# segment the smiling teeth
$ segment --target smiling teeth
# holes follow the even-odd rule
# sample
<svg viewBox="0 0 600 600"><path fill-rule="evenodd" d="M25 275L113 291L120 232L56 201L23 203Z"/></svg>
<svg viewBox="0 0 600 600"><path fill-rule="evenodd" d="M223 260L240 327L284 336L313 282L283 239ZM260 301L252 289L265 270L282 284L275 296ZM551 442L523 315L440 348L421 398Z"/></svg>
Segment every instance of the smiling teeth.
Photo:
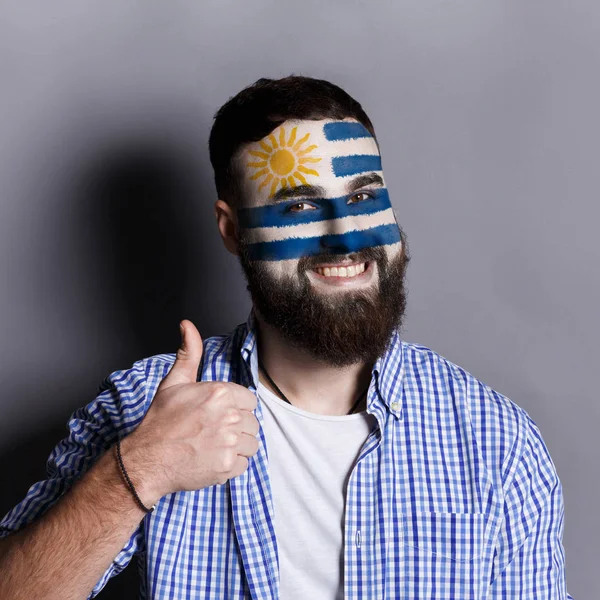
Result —
<svg viewBox="0 0 600 600"><path fill-rule="evenodd" d="M344 267L328 267L322 268L320 267L314 270L319 274L326 277L353 277L362 273L365 271L365 263L361 263L361 264Z"/></svg>

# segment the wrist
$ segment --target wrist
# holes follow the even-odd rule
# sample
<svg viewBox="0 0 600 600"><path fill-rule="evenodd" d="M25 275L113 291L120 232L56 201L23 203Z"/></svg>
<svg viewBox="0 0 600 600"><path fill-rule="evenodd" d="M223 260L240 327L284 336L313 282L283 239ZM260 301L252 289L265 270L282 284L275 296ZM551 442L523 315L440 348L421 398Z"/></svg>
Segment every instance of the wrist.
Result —
<svg viewBox="0 0 600 600"><path fill-rule="evenodd" d="M134 439L129 435L119 441L121 460L127 476L122 471L119 461L116 441L112 449L114 457L120 476L122 484L138 506L140 501L146 509L151 509L165 493L158 477L161 471L152 459L151 454L137 447ZM134 487L135 493L131 490L130 484ZM136 494L139 502L135 498Z"/></svg>

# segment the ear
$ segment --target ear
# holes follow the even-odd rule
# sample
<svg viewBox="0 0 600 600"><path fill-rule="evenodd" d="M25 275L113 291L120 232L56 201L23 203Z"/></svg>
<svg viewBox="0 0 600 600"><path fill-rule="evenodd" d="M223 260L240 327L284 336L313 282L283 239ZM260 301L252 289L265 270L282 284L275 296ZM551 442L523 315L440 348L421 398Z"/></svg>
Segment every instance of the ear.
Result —
<svg viewBox="0 0 600 600"><path fill-rule="evenodd" d="M239 254L237 229L237 213L235 209L231 207L228 203L220 199L215 202L215 214L217 221L218 228L224 244L228 251L237 256Z"/></svg>

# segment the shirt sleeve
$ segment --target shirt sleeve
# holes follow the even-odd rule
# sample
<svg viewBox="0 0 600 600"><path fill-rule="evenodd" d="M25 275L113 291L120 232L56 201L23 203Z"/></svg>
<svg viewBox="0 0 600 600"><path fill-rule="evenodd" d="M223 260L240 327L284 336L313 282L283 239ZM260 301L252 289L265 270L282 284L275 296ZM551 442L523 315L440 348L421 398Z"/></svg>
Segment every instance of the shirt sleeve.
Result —
<svg viewBox="0 0 600 600"><path fill-rule="evenodd" d="M34 483L29 489L24 499L6 514L0 522L0 539L21 529L44 514L74 483L116 441L117 435L123 436L138 425L145 413L148 405L147 396L145 359L135 363L130 369L112 372L99 386L97 397L87 405L75 411L67 422L68 435L55 446L48 459L46 467L46 479ZM112 576L121 572L129 563L134 554L144 551L143 520L87 598L96 596Z"/></svg>
<svg viewBox="0 0 600 600"><path fill-rule="evenodd" d="M517 464L512 481L505 495L504 517L496 544L492 578L488 596L490 600L513 598L532 600L572 600L566 589L565 558L562 542L564 513L562 487L554 465L537 426L527 414L526 419L527 437L521 459Z"/></svg>

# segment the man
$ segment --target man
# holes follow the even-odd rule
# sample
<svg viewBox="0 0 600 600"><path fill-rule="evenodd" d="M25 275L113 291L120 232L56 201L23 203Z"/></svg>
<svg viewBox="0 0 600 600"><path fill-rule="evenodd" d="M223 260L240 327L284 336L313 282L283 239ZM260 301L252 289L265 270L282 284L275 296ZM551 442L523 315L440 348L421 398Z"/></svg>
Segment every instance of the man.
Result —
<svg viewBox="0 0 600 600"><path fill-rule="evenodd" d="M249 319L228 335L203 340L191 321L182 320L183 344L176 354L162 354L135 362L132 368L110 374L95 400L72 415L69 436L59 443L50 457L48 480L38 482L2 522L0 598L91 598L137 554L145 598L420 599L567 599L562 543L563 510L562 488L537 426L521 408L428 348L404 342L398 335L405 306L404 276L410 253L390 203L373 126L359 104L340 88L325 81L293 76L278 80L261 79L225 104L217 113L209 144L219 198L214 209L225 248L239 257L254 304Z"/></svg>

